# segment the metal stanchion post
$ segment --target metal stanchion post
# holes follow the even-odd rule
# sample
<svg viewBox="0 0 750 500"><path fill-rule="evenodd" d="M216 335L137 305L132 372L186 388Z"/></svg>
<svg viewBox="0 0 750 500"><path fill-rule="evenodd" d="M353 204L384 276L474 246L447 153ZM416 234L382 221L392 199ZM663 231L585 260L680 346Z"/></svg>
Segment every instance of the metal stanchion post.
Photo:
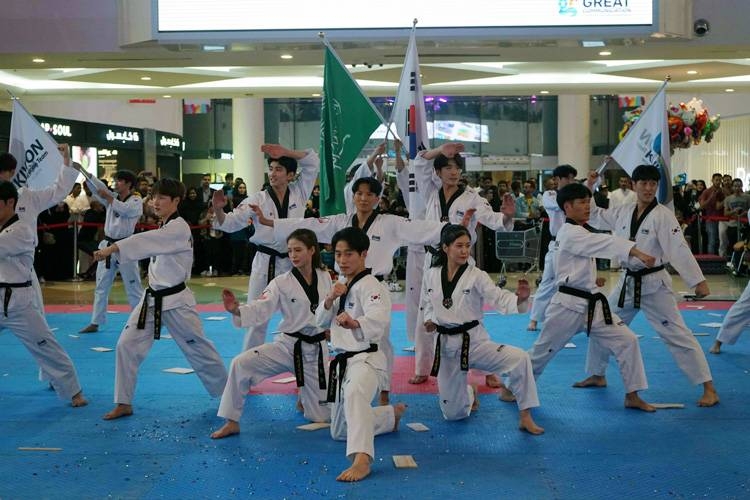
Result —
<svg viewBox="0 0 750 500"><path fill-rule="evenodd" d="M74 214L72 219L73 221L73 277L67 281L74 282L79 282L84 280L78 274L78 244L77 246L78 238L78 225L80 214Z"/></svg>

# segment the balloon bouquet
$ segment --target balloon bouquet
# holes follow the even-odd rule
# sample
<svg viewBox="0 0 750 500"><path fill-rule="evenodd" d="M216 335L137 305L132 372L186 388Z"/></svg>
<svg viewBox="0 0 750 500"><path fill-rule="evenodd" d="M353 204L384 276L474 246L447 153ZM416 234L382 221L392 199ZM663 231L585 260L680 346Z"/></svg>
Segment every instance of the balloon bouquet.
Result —
<svg viewBox="0 0 750 500"><path fill-rule="evenodd" d="M708 110L700 99L693 98L687 103L676 105L670 103L667 110L668 125L670 138L670 149L672 154L677 148L688 148L692 145L697 145L703 140L710 144L715 132L720 127L720 115L709 116ZM623 115L624 125L618 137L621 141L629 129L639 118L644 108L640 107L631 111L626 111Z"/></svg>

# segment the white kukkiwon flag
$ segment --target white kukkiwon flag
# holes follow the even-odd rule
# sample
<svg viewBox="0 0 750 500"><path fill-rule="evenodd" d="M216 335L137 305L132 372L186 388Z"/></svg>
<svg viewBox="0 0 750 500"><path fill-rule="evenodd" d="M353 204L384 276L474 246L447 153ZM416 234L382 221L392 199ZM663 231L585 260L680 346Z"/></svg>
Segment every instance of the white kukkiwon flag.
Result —
<svg viewBox="0 0 750 500"><path fill-rule="evenodd" d="M33 189L40 189L48 187L56 182L63 164L63 158L58 150L56 141L43 129L39 123L21 104L18 100L14 98L10 134L10 152L16 159L18 163L15 175L12 181L18 188L27 186Z"/></svg>
<svg viewBox="0 0 750 500"><path fill-rule="evenodd" d="M416 20L411 33L397 93L391 115L391 121L395 126L397 136L404 144L407 150L409 159L414 160L419 150L426 150L429 146L424 98L422 90L416 39ZM420 217L424 210L424 202L419 195L413 173L409 173L409 181L408 210L412 218Z"/></svg>
<svg viewBox="0 0 750 500"><path fill-rule="evenodd" d="M673 199L671 168L671 159L667 119L666 82L664 82L638 119L630 128L624 137L611 154L609 160L600 168L600 172L609 167L620 167L630 175L637 166L644 164L656 166L660 171L661 176L657 198L660 203L671 206Z"/></svg>

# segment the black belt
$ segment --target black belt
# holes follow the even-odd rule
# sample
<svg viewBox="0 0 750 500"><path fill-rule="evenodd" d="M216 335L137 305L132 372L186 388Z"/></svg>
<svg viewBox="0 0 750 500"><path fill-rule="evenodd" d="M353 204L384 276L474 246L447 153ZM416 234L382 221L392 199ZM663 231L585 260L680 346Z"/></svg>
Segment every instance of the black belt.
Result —
<svg viewBox="0 0 750 500"><path fill-rule="evenodd" d="M17 283L4 283L0 282L0 288L5 288L5 292L3 302L3 313L6 318L8 315L8 308L13 288L21 288L29 287L33 284L29 279L29 281Z"/></svg>
<svg viewBox="0 0 750 500"><path fill-rule="evenodd" d="M586 291L563 285L557 289L562 293L586 299L588 300L587 323L587 335L590 333L597 302L602 302L603 313L605 320L605 324L609 325L613 324L611 312L606 296L602 293L593 293Z"/></svg>
<svg viewBox="0 0 750 500"><path fill-rule="evenodd" d="M464 337L462 339L461 356L461 371L468 371L469 367L469 355L470 339L469 330L479 325L479 320L475 320L453 327L445 327L441 325L437 325L437 329L438 335L433 364L431 372L431 376L437 376L441 362L441 339L440 335L456 335L460 334Z"/></svg>
<svg viewBox="0 0 750 500"><path fill-rule="evenodd" d="M385 279L386 278L382 275L374 275L374 276L378 281L383 282Z"/></svg>
<svg viewBox="0 0 750 500"><path fill-rule="evenodd" d="M664 269L664 265L651 268L645 268L638 271L633 271L629 269L626 270L626 276L618 300L618 307L623 309L624 305L627 285L627 277L632 275L634 282L634 293L633 304L634 308L639 309L641 300L642 277L654 273L658 272Z"/></svg>
<svg viewBox="0 0 750 500"><path fill-rule="evenodd" d="M160 339L162 304L163 297L176 294L186 289L184 282L175 286L159 290L153 290L150 286L146 288L144 299L139 314L137 325L137 329L144 329L145 325L148 308L148 300L149 296L154 296L154 340Z"/></svg>
<svg viewBox="0 0 750 500"><path fill-rule="evenodd" d="M343 352L335 356L333 360L331 360L329 367L329 380L327 396L327 401L332 403L336 401L336 391L339 381L343 381L347 365L348 359L358 354L378 352L378 344L370 344L369 348L365 350L359 351Z"/></svg>
<svg viewBox="0 0 750 500"><path fill-rule="evenodd" d="M275 258L288 258L288 253L282 253L270 247L263 245L258 244L257 247L257 251L266 254L270 256L269 261L267 273L268 274L267 283L269 283L275 276Z"/></svg>
<svg viewBox="0 0 750 500"><path fill-rule="evenodd" d="M437 255L439 254L439 250L433 246L429 246L427 245L425 246L424 247L425 251L433 255Z"/></svg>
<svg viewBox="0 0 750 500"><path fill-rule="evenodd" d="M286 335L297 339L294 345L294 370L297 387L304 387L304 374L302 350L302 342L310 344L318 344L318 374L319 388L322 390L326 389L326 383L323 358L323 352L321 342L327 339L324 331L315 335L305 335L299 332L289 333L285 332Z"/></svg>
<svg viewBox="0 0 750 500"><path fill-rule="evenodd" d="M117 242L125 238L119 238L117 239L109 237L105 235L104 240L108 242L107 247L108 247ZM106 269L110 269L111 265L111 255L108 255L105 260L105 267Z"/></svg>

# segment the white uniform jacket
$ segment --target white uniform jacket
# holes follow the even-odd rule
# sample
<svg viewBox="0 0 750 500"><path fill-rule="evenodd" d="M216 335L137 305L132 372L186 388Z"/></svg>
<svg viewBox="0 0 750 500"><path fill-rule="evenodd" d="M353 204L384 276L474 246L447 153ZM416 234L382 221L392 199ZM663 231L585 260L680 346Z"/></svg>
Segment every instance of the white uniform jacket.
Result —
<svg viewBox="0 0 750 500"><path fill-rule="evenodd" d="M0 232L0 283L24 283L32 279L36 234L36 225L32 226L27 222L19 218L5 226ZM32 302L34 292L31 286L26 287L12 288L10 301L8 305L9 310L14 309L17 305L25 307ZM0 302L2 302L6 290L0 286ZM0 314L2 314L2 308L0 304Z"/></svg>

